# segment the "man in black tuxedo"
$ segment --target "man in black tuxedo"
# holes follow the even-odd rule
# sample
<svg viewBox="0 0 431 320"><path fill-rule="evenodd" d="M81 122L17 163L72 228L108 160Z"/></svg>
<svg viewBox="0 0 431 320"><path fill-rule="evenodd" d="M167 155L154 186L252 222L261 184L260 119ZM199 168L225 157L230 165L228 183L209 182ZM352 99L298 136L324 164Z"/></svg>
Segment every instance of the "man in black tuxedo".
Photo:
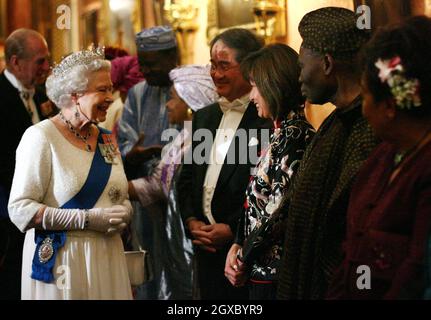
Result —
<svg viewBox="0 0 431 320"><path fill-rule="evenodd" d="M40 105L47 100L44 94L35 90L35 86L43 81L49 72L48 49L45 39L38 32L28 29L17 29L7 38L5 44L5 52L6 68L0 75L0 137L2 137L0 159L0 299L20 299L21 283L21 270L22 250L24 235L10 222L7 208L7 204L15 167L15 152L23 134L26 129L44 118Z"/></svg>
<svg viewBox="0 0 431 320"><path fill-rule="evenodd" d="M256 107L249 99L250 85L243 77L240 70L240 63L248 53L261 49L263 42L248 30L236 28L227 30L214 38L211 43L211 75L221 98L218 103L205 107L195 113L192 124L194 137L205 130L208 135L202 141L193 141L190 158L193 154L192 164L184 163L178 183L180 211L186 227L195 245L198 270L198 281L201 299L248 299L247 289L232 287L224 275L224 267L227 253L233 241L239 218L243 213L243 206L245 199L245 190L249 181L252 165L247 155L256 153L260 147L259 138L262 128L269 128L268 123L258 117ZM207 146L203 153L198 151Z"/></svg>

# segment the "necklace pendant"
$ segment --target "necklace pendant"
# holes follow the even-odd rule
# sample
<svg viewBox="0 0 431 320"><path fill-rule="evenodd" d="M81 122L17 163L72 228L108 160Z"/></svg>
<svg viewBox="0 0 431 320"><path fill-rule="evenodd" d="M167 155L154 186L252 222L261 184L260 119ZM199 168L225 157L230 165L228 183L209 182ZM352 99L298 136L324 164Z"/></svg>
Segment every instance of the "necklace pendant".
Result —
<svg viewBox="0 0 431 320"><path fill-rule="evenodd" d="M39 246L38 254L39 262L44 264L48 262L52 257L54 253L53 242L53 241L48 235L43 241L40 247Z"/></svg>
<svg viewBox="0 0 431 320"><path fill-rule="evenodd" d="M88 130L87 134L84 136L81 135L73 126L70 121L65 118L61 111L59 113L61 120L65 123L71 133L72 132L75 136L75 137L83 141L86 145L86 150L87 152L91 152L92 150L91 146L87 143L87 139L91 136L91 126Z"/></svg>

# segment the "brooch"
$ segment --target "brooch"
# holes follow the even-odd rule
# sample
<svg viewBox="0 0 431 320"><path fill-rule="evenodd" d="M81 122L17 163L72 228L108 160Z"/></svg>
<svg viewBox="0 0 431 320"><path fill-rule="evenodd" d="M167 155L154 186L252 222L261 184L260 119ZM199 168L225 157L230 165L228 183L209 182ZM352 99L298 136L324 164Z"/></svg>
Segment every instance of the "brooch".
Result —
<svg viewBox="0 0 431 320"><path fill-rule="evenodd" d="M50 260L54 253L54 249L52 243L53 240L49 237L46 237L43 241L40 247L38 252L39 262L42 263L46 263Z"/></svg>
<svg viewBox="0 0 431 320"><path fill-rule="evenodd" d="M117 187L113 186L114 187L111 187L108 193L110 199L113 204L118 203L120 199L121 193L119 189Z"/></svg>

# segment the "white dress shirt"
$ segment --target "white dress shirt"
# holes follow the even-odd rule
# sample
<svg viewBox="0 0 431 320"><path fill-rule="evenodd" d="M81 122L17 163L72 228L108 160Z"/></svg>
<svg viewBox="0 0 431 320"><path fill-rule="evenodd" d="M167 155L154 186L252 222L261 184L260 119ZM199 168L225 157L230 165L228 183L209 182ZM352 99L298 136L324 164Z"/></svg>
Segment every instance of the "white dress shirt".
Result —
<svg viewBox="0 0 431 320"><path fill-rule="evenodd" d="M220 108L224 112L218 128L216 134L211 151L210 156L209 164L207 168L203 189L203 212L211 224L215 224L216 222L211 211L211 204L212 200L219 176L221 170L228 151L237 129L247 108L250 101L249 98L249 93L230 103L226 98L222 97L219 101Z"/></svg>

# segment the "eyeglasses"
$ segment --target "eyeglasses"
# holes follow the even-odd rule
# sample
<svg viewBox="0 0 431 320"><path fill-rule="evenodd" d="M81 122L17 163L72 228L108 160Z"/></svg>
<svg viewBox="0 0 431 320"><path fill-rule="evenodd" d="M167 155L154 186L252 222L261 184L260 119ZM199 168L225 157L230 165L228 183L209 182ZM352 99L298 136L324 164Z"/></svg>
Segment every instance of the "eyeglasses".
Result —
<svg viewBox="0 0 431 320"><path fill-rule="evenodd" d="M210 65L210 72L213 72L211 73L218 71L219 73L223 73L229 71L229 70L239 66L239 64L232 65L229 63L225 62L221 62L218 64L217 64L213 62Z"/></svg>

